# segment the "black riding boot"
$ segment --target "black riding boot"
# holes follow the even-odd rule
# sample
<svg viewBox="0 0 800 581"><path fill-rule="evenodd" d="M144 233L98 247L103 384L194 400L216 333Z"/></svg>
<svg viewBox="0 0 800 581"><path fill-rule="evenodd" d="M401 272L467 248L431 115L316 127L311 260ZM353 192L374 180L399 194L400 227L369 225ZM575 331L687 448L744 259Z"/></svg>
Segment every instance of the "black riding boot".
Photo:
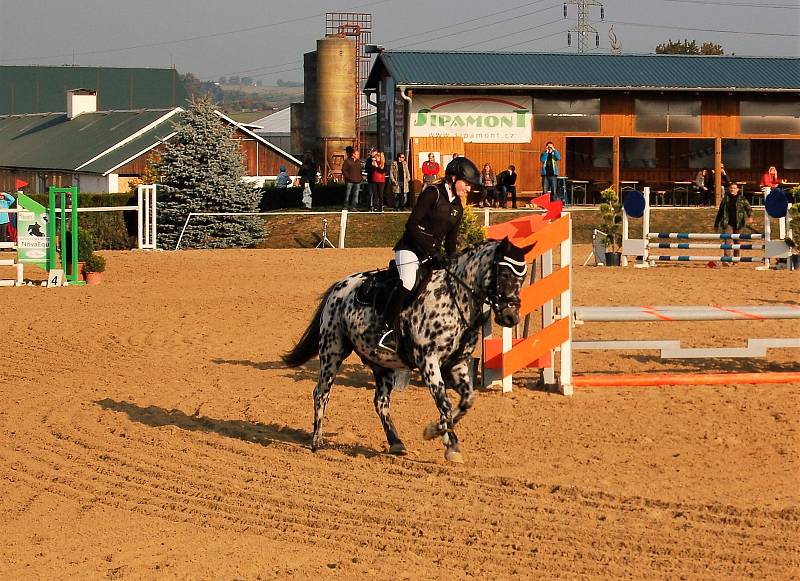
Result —
<svg viewBox="0 0 800 581"><path fill-rule="evenodd" d="M378 347L382 349L393 353L397 351L398 343L397 331L395 327L398 316L405 306L406 301L411 294L411 292L403 286L401 281L399 281L388 297L382 317L382 325L378 332Z"/></svg>

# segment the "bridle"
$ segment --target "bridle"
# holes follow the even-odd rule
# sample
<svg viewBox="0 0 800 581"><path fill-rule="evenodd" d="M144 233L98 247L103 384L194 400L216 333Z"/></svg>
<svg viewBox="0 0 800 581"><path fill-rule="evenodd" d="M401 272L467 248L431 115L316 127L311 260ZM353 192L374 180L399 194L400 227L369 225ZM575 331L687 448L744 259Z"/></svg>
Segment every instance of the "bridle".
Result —
<svg viewBox="0 0 800 581"><path fill-rule="evenodd" d="M454 280L467 290L473 302L479 305L486 304L497 313L509 307L520 308L521 302L518 295L512 296L501 294L498 285L500 268L509 268L515 276L521 279L527 274L527 262L519 261L504 255L498 258L496 255L493 260L491 287L490 292L484 296L476 291L465 281L448 267L444 266L442 268L446 275L448 289L455 303L460 317L465 326L469 328L470 326L457 300L451 281Z"/></svg>

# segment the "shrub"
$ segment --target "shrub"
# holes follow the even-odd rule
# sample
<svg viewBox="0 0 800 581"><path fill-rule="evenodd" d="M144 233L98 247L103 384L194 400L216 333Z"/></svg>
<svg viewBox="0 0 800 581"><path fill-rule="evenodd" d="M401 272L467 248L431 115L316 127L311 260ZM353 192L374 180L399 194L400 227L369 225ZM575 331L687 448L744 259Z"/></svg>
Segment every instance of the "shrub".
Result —
<svg viewBox="0 0 800 581"><path fill-rule="evenodd" d="M459 226L457 245L459 250L477 243L482 242L485 238L485 228L480 224L478 215L473 210L471 206L468 205L464 207L464 212L462 220Z"/></svg>
<svg viewBox="0 0 800 581"><path fill-rule="evenodd" d="M81 230L87 230L91 235L96 249L107 250L120 250L129 248L124 218L125 211L106 211L102 212L79 212L79 226ZM88 207L105 207L130 205L130 193L79 193L79 206L83 208ZM29 196L46 207L48 203L48 194L34 194Z"/></svg>
<svg viewBox="0 0 800 581"><path fill-rule="evenodd" d="M85 267L84 269L86 273L94 272L101 273L105 271L106 265L106 261L104 257L95 253L92 253L85 262Z"/></svg>
<svg viewBox="0 0 800 581"><path fill-rule="evenodd" d="M596 228L602 231L606 234L602 241L608 250L612 252L619 251L622 241L622 206L616 193L613 187L609 187L600 192L601 202L599 209L601 216L601 222Z"/></svg>
<svg viewBox="0 0 800 581"><path fill-rule="evenodd" d="M94 251L94 244L92 236L90 232L83 228L78 228L77 239L77 246L78 262L83 262L87 261ZM66 239L61 241L63 257L66 264L72 264L72 242L71 244L72 235L70 231L67 231Z"/></svg>
<svg viewBox="0 0 800 581"><path fill-rule="evenodd" d="M790 206L787 217L788 235L785 239L786 244L793 249L795 253L800 252L800 202L796 202Z"/></svg>
<svg viewBox="0 0 800 581"><path fill-rule="evenodd" d="M291 209L303 207L302 200L303 189L297 187L289 188L276 188L272 184L261 188L261 199L259 205L259 210L264 212L282 209ZM324 185L317 185L312 187L312 208L344 205L345 185L340 183L332 183ZM362 200L363 192L366 188L366 184L362 184Z"/></svg>

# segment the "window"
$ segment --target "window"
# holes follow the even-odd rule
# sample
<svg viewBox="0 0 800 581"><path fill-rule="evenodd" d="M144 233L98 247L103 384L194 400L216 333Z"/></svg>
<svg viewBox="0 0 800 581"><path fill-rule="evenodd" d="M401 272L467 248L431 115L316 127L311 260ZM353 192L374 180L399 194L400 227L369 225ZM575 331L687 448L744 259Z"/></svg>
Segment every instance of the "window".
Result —
<svg viewBox="0 0 800 581"><path fill-rule="evenodd" d="M700 133L701 127L701 101L678 101L635 99L636 131L643 133Z"/></svg>
<svg viewBox="0 0 800 581"><path fill-rule="evenodd" d="M694 169L711 168L714 166L714 139L689 139L689 167Z"/></svg>
<svg viewBox="0 0 800 581"><path fill-rule="evenodd" d="M592 138L592 166L596 168L607 168L612 166L613 158L613 140L609 138Z"/></svg>
<svg viewBox="0 0 800 581"><path fill-rule="evenodd" d="M774 102L740 101L740 133L755 134L793 134L800 135L800 101L790 102Z"/></svg>
<svg viewBox="0 0 800 581"><path fill-rule="evenodd" d="M727 169L733 168L750 169L751 163L750 140L728 139L722 140L722 161Z"/></svg>
<svg viewBox="0 0 800 581"><path fill-rule="evenodd" d="M598 132L600 128L600 98L569 100L534 98L534 130L541 132L551 131Z"/></svg>
<svg viewBox="0 0 800 581"><path fill-rule="evenodd" d="M785 169L800 169L800 140L784 140L783 145L784 150L783 167Z"/></svg>
<svg viewBox="0 0 800 581"><path fill-rule="evenodd" d="M621 156L621 166L625 168L653 168L657 167L656 147L656 139L646 139L624 138L620 140Z"/></svg>

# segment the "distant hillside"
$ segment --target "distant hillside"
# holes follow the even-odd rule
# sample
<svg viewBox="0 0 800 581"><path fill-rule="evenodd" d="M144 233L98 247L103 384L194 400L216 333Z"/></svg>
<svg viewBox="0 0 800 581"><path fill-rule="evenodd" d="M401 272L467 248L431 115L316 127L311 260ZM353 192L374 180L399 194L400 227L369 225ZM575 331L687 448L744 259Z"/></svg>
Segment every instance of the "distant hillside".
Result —
<svg viewBox="0 0 800 581"><path fill-rule="evenodd" d="M259 117L284 108L293 102L299 102L303 100L303 87L285 86L256 86L246 83L222 83L211 81L202 81L190 72L181 77L190 96L210 96L220 109L227 113L250 112L264 112Z"/></svg>
<svg viewBox="0 0 800 581"><path fill-rule="evenodd" d="M283 109L293 102L303 101L303 87L269 86L257 86L242 84L234 84L226 83L219 86L222 91L222 107L227 111L233 112L240 111L269 111Z"/></svg>

